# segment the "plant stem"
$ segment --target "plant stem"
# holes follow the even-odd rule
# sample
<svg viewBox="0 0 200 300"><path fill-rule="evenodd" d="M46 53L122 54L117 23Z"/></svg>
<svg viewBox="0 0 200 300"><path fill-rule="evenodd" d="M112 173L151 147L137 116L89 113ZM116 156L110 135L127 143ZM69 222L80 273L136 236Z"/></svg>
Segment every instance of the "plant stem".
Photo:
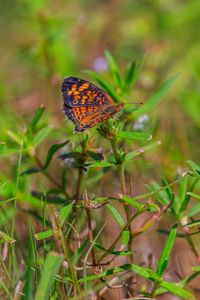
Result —
<svg viewBox="0 0 200 300"><path fill-rule="evenodd" d="M131 224L133 220L136 220L134 219L142 213L138 211L138 212L133 215L129 218L127 222L121 230L120 232L112 244L107 250L99 259L98 263L96 264L100 264L100 261L105 257L110 254L110 250L111 252L117 243L121 238L122 232L130 227Z"/></svg>

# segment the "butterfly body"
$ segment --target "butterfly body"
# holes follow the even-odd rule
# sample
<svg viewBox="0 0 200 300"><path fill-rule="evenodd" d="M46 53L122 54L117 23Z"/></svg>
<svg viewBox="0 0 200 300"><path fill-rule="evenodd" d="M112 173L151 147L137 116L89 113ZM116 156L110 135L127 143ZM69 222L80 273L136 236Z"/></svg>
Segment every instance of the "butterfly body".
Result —
<svg viewBox="0 0 200 300"><path fill-rule="evenodd" d="M71 77L65 77L62 86L62 90L64 101L64 111L67 116L75 125L75 132L80 132L92 127L99 123L104 121L109 118L114 114L122 109L124 103L122 103L115 105L111 97L95 85L85 80L79 78Z"/></svg>

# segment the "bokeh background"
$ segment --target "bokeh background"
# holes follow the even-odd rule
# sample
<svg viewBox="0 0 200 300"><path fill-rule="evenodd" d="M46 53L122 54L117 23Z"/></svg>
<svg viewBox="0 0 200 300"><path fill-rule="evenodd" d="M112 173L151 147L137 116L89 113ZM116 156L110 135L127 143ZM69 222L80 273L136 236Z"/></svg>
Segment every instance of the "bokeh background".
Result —
<svg viewBox="0 0 200 300"><path fill-rule="evenodd" d="M167 1L157 0L127 0L123 1L115 0L90 1L90 0L69 1L59 0L55 1L45 0L38 1L30 0L8 1L0 1L0 113L0 141L9 141L8 130L22 130L40 105L44 105L46 109L44 121L55 129L49 139L49 144L70 138L76 142L80 138L73 134L73 126L65 117L62 110L63 102L61 92L61 84L64 76L77 76L82 78L89 79L83 70L88 69L100 72L112 85L112 81L104 55L104 50L109 50L115 58L123 73L126 64L135 60L143 61L143 66L136 84L128 97L129 101L145 101L157 90L162 83L174 75L179 74L178 78L168 93L154 111L144 116L147 128L152 132L154 140L160 140L163 144L143 157L135 160L127 169L127 185L133 182L135 194L145 192L145 184L152 180L160 180L163 176L172 181L176 178L176 173L182 173L187 167L188 158L200 163L199 149L200 145L200 10L200 0L171 0ZM182 243L176 245L177 254L172 262L182 276L186 276L191 264L197 264L193 256L189 251L187 245ZM90 180L85 183L87 188L92 194L94 185L97 196L116 195L119 190L118 181L113 182L113 174L107 175L98 186ZM150 240L144 236L138 242L139 250L149 256L150 250L159 251L163 247L163 243L153 232ZM8 155L1 162L1 178L5 180L5 173L9 178L13 171L12 167L13 157ZM36 187L44 190L44 186L36 177L26 189L30 190ZM47 152L48 142L41 150L40 156ZM21 233L25 232L26 222L22 227L19 222L18 226ZM52 168L52 174L58 174L56 162ZM169 279L177 278L174 270L169 275ZM107 231L108 236L115 234L114 229L111 225L112 232ZM133 128L138 124L136 119ZM166 220L169 226L171 220Z"/></svg>

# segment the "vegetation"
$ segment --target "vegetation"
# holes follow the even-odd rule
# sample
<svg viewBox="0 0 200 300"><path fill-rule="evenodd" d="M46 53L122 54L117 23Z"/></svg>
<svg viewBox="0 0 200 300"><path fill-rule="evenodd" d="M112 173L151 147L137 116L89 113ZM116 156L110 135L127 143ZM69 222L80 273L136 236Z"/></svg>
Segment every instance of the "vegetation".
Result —
<svg viewBox="0 0 200 300"><path fill-rule="evenodd" d="M200 12L200 4L194 0L187 4L183 1L155 2L141 1L119 3L115 1L61 1L57 4L50 1L23 1L19 4L8 1L0 4L2 13L1 26L3 52L0 79L1 130L0 137L0 252L0 299L58 299L199 299L200 253L199 220L200 178L199 143L198 135L200 130L199 97L198 27ZM113 117L93 128L82 133L73 133L73 125L63 114L61 88L63 76L75 76L91 80L110 95L115 103L126 102L122 110ZM132 104L143 101L142 105Z"/></svg>

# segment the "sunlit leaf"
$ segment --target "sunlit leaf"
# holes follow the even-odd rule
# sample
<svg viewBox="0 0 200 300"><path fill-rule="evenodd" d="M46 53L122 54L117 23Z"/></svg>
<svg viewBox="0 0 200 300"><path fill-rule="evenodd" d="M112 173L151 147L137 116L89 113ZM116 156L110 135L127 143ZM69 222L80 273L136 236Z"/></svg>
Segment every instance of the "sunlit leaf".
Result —
<svg viewBox="0 0 200 300"><path fill-rule="evenodd" d="M122 131L118 133L117 137L122 139L133 140L137 140L142 141L149 140L153 137L147 133L143 132L139 132L127 131Z"/></svg>

